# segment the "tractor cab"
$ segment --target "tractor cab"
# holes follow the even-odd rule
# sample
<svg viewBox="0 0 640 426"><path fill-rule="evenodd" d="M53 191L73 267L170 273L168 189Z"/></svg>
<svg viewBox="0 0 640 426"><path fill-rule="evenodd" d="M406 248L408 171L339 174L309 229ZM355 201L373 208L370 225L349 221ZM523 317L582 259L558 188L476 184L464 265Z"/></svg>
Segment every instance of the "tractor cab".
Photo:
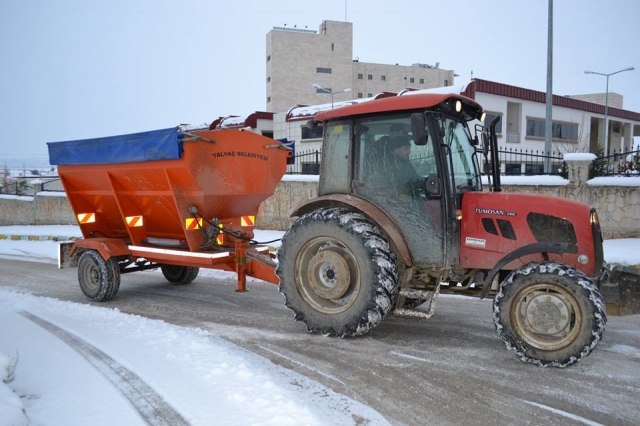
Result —
<svg viewBox="0 0 640 426"><path fill-rule="evenodd" d="M360 111L364 106L356 105L329 112L335 116L324 122L324 142L322 167L320 175L319 195L343 193L356 195L380 209L391 219L402 234L412 256L412 263L421 266L451 264L456 261L459 243L459 228L456 213L461 207L461 197L465 192L482 190L479 162L478 135L472 135L469 122L479 118L482 113L481 107L469 99L454 95L410 95L381 100L380 111ZM419 100L420 106L413 109L409 106Z"/></svg>

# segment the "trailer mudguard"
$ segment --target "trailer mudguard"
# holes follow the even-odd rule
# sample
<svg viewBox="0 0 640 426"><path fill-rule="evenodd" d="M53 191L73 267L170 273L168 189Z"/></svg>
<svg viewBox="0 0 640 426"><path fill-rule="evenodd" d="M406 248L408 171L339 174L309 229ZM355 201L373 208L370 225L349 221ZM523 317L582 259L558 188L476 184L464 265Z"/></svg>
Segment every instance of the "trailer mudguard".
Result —
<svg viewBox="0 0 640 426"><path fill-rule="evenodd" d="M78 251L87 250L93 250L98 251L105 261L109 260L112 257L131 256L131 251L127 245L122 239L114 238L92 238L90 239L81 239L76 241L69 252L69 257L75 257Z"/></svg>

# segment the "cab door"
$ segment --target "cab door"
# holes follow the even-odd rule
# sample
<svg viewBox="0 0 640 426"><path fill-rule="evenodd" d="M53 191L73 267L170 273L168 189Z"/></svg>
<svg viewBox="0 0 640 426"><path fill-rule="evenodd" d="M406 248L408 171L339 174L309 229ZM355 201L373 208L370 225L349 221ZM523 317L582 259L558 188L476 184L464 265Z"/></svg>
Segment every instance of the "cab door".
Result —
<svg viewBox="0 0 640 426"><path fill-rule="evenodd" d="M426 144L417 145L411 130L411 120L408 112L402 115L384 116L359 120L355 126L359 131L354 133L353 193L368 200L383 210L398 227L410 249L414 264L420 267L431 265L442 267L446 258L446 246L444 236L448 227L444 217L443 194L438 194L427 186L436 184L442 187L441 166L435 143L435 134L429 130ZM387 166L391 152L384 146L390 142L389 129L394 125L400 125L406 129L411 149L408 162L399 165L412 169L415 177L408 183L411 195L407 196L407 188L404 184L400 187L396 186L397 182L390 175L392 167Z"/></svg>

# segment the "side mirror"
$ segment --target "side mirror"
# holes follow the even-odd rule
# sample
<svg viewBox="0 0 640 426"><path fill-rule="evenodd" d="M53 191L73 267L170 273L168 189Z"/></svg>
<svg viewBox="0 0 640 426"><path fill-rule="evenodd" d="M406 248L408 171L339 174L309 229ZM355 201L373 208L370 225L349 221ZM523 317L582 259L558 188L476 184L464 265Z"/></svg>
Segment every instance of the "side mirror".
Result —
<svg viewBox="0 0 640 426"><path fill-rule="evenodd" d="M482 139L483 143L482 147L484 156L485 155L487 155L489 151L490 142L486 132L484 132L480 135L482 135Z"/></svg>
<svg viewBox="0 0 640 426"><path fill-rule="evenodd" d="M411 122L413 138L416 145L426 145L428 140L428 134L426 128L426 120L424 115L419 113L415 113L411 115Z"/></svg>

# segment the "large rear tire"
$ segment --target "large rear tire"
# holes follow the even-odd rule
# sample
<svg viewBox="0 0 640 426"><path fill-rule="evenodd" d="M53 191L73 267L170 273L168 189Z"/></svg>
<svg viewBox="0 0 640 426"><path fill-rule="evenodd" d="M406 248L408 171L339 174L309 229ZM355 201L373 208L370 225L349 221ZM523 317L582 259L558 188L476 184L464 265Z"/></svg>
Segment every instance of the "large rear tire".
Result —
<svg viewBox="0 0 640 426"><path fill-rule="evenodd" d="M295 312L295 320L305 322L310 332L316 331L326 335L353 336L364 334L381 322L393 306L397 295L398 272L396 258L380 228L362 214L345 208L337 207L318 210L302 216L295 222L283 237L281 246L278 252L278 265L275 271L280 280L279 290L286 297L286 306Z"/></svg>
<svg viewBox="0 0 640 426"><path fill-rule="evenodd" d="M593 282L579 271L566 265L553 262L531 263L514 271L501 283L493 305L494 320L498 336L502 339L508 349L514 352L523 361L543 366L564 367L575 363L590 353L601 340L606 321L603 299Z"/></svg>
<svg viewBox="0 0 640 426"><path fill-rule="evenodd" d="M116 259L113 257L106 261L96 250L87 250L82 253L78 262L78 278L80 286L83 292L88 298L100 302L107 301L114 298L119 289L120 283L120 270Z"/></svg>
<svg viewBox="0 0 640 426"><path fill-rule="evenodd" d="M195 280L199 272L199 268L195 267L191 267L171 265L161 265L161 270L166 280L173 284L181 285L185 285L190 283Z"/></svg>

